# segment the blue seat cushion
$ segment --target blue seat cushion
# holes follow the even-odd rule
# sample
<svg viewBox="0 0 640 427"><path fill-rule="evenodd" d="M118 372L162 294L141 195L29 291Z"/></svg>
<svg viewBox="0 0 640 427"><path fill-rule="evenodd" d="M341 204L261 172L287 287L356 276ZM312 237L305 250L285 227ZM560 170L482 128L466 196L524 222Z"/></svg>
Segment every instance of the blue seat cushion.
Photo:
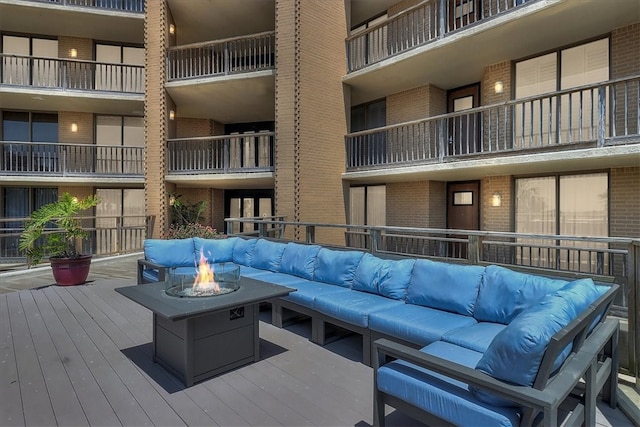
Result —
<svg viewBox="0 0 640 427"><path fill-rule="evenodd" d="M279 272L290 274L310 280L313 280L316 263L316 257L320 249L320 245L307 245L291 242L286 245L283 253L279 267Z"/></svg>
<svg viewBox="0 0 640 427"><path fill-rule="evenodd" d="M523 311L504 329L498 333L480 360L476 368L498 379L517 385L531 386L536 378L543 356L553 335L565 327L601 295L591 279L581 279L569 283L562 288L545 296L535 304ZM508 405L513 403L478 390L472 389L476 396L491 403ZM553 371L559 369L571 350L571 344L565 348L554 362Z"/></svg>
<svg viewBox="0 0 640 427"><path fill-rule="evenodd" d="M246 277L252 277L261 274L265 273L265 270L259 269L252 267L248 266L240 265L240 275Z"/></svg>
<svg viewBox="0 0 640 427"><path fill-rule="evenodd" d="M198 237L194 237L194 244L195 254L199 257L201 253L206 259L209 264L227 262L233 262L233 251L235 244L239 238L235 237L216 239L205 239Z"/></svg>
<svg viewBox="0 0 640 427"><path fill-rule="evenodd" d="M519 409L506 407L497 407L478 400L468 389L468 385L427 369L422 368L402 360L397 360L379 367L377 374L377 388L382 391L405 401L455 425L478 426L493 426L514 427L519 425ZM483 354L448 343L440 342L435 342L420 351L473 368Z"/></svg>
<svg viewBox="0 0 640 427"><path fill-rule="evenodd" d="M475 303L478 295L478 291L485 267L443 263L422 259L415 262L406 297L407 303L439 309L470 316L473 314Z"/></svg>
<svg viewBox="0 0 640 427"><path fill-rule="evenodd" d="M253 251L257 242L257 239L247 239L239 238L235 244L233 250L233 263L244 266L251 266L251 263Z"/></svg>
<svg viewBox="0 0 640 427"><path fill-rule="evenodd" d="M291 286L296 283L309 282L308 280L292 275L261 270L259 273L256 273L246 277L254 279L259 280L266 282L284 286Z"/></svg>
<svg viewBox="0 0 640 427"><path fill-rule="evenodd" d="M195 266L198 260L196 259L193 238L185 239L171 239L167 240L159 239L145 239L144 244L144 249L145 259L157 264L168 267Z"/></svg>
<svg viewBox="0 0 640 427"><path fill-rule="evenodd" d="M478 323L455 329L443 334L442 341L457 345L465 348L484 353L496 335L507 326L499 323L479 322Z"/></svg>
<svg viewBox="0 0 640 427"><path fill-rule="evenodd" d="M252 253L251 264L249 264L253 267L276 272L279 270L281 259L287 244L279 242L275 242L264 239L258 239Z"/></svg>
<svg viewBox="0 0 640 427"><path fill-rule="evenodd" d="M564 280L551 279L546 277L512 271L503 267L491 265L486 267L483 279L479 291L475 309L473 315L479 321L508 324L521 312L534 304L544 296L565 286L568 282Z"/></svg>
<svg viewBox="0 0 640 427"><path fill-rule="evenodd" d="M311 309L313 308L314 301L317 296L329 293L340 292L346 290L342 287L315 281L310 281L300 278L300 282L295 282L295 284L290 284L290 286L294 287L298 290L280 298L292 302Z"/></svg>
<svg viewBox="0 0 640 427"><path fill-rule="evenodd" d="M364 328L368 327L368 321L370 313L391 307L404 306L403 302L378 295L370 293L352 290L345 290L341 292L337 292L316 296L313 305L314 310L344 322Z"/></svg>
<svg viewBox="0 0 640 427"><path fill-rule="evenodd" d="M350 288L354 279L356 269L361 258L363 257L364 253L359 251L339 250L335 250L322 248L318 251L316 268L314 274L314 280L320 282Z"/></svg>
<svg viewBox="0 0 640 427"><path fill-rule="evenodd" d="M422 346L441 339L443 335L451 330L472 325L477 322L472 317L416 305L406 304L371 313L369 317L369 329Z"/></svg>

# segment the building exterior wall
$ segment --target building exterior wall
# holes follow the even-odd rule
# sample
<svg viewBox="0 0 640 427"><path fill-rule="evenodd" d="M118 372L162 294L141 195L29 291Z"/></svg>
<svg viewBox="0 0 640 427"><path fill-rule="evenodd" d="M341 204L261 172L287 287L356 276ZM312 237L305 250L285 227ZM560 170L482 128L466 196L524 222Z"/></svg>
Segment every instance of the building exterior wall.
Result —
<svg viewBox="0 0 640 427"><path fill-rule="evenodd" d="M640 237L640 197L637 196L640 194L640 166L635 167L615 168L611 169L609 178L610 196L609 204L610 208L610 213L609 224L611 237L627 237L631 236Z"/></svg>
<svg viewBox="0 0 640 427"><path fill-rule="evenodd" d="M509 176L490 176L481 179L481 193L480 197L481 201L480 229L488 231L509 232L514 230L514 226L511 213L514 206L512 201L513 185L513 179ZM495 193L499 193L501 200L501 206L492 206L492 197Z"/></svg>

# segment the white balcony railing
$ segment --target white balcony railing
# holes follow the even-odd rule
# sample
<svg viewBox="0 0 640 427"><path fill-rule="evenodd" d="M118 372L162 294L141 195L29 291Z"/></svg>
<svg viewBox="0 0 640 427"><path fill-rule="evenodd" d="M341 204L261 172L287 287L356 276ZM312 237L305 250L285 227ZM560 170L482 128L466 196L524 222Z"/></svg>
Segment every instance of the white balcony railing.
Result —
<svg viewBox="0 0 640 427"><path fill-rule="evenodd" d="M266 32L258 34L209 42L178 46L170 49L167 54L167 77L169 81L176 80L207 77L251 72L271 69L275 68L275 32Z"/></svg>
<svg viewBox="0 0 640 427"><path fill-rule="evenodd" d="M629 78L620 79L472 109L349 134L345 136L347 169L352 171L372 167L390 167L430 163L440 163L454 157L459 158L470 155L495 154L524 151L554 149L571 149L577 146L590 146L601 147L621 143L640 143L640 75Z"/></svg>
<svg viewBox="0 0 640 427"><path fill-rule="evenodd" d="M0 77L0 84L15 86L88 91L98 91L143 94L145 85L145 71L144 66L109 63L90 61L39 57L7 54L0 54L0 59L2 66Z"/></svg>
<svg viewBox="0 0 640 427"><path fill-rule="evenodd" d="M86 7L90 8L112 10L143 13L145 5L145 0L26 0L36 3L58 4L64 6Z"/></svg>

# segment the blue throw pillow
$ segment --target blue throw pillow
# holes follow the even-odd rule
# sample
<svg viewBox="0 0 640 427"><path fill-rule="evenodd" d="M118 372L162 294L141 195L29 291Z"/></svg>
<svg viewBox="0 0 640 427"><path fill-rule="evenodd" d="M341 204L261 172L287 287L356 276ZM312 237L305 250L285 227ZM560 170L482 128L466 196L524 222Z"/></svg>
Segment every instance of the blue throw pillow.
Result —
<svg viewBox="0 0 640 427"><path fill-rule="evenodd" d="M259 239L256 244L252 253L251 266L255 268L272 271L273 272L278 272L282 257L287 244L283 243L270 241L265 239Z"/></svg>
<svg viewBox="0 0 640 427"><path fill-rule="evenodd" d="M386 267L380 271L380 276L378 284L378 293L386 297L399 300L405 299L416 260L414 259L407 259L405 260L388 260L388 263Z"/></svg>
<svg viewBox="0 0 640 427"><path fill-rule="evenodd" d="M333 250L322 247L318 253L317 260L316 269L314 273L314 280L317 281L344 287L351 287L357 266L364 254L363 252L343 250Z"/></svg>
<svg viewBox="0 0 640 427"><path fill-rule="evenodd" d="M357 266L351 289L377 294L378 292L378 284L383 270L388 268L389 262L388 260L383 260L369 253L365 253Z"/></svg>
<svg viewBox="0 0 640 427"><path fill-rule="evenodd" d="M144 249L145 259L165 267L182 267L195 266L198 261L195 257L194 242L192 237L185 239L171 239L167 240L157 239L146 239L144 242Z"/></svg>
<svg viewBox="0 0 640 427"><path fill-rule="evenodd" d="M233 251L233 262L240 265L249 266L251 265L252 255L255 246L257 242L257 239L247 239L239 238L234 246Z"/></svg>
<svg viewBox="0 0 640 427"><path fill-rule="evenodd" d="M198 237L194 237L194 243L196 256L200 257L200 253L206 258L208 263L212 264L214 263L229 262L233 262L233 251L235 244L238 239L237 237L218 239L205 239Z"/></svg>
<svg viewBox="0 0 640 427"><path fill-rule="evenodd" d="M321 246L316 245L308 245L291 242L287 244L281 259L279 270L282 273L290 274L310 280L312 281L316 263L316 257Z"/></svg>
<svg viewBox="0 0 640 427"><path fill-rule="evenodd" d="M601 295L591 279L581 279L569 283L559 290L545 296L537 303L522 312L504 329L496 335L478 363L477 369L495 378L517 385L532 386L537 374L544 354L553 335L565 327ZM479 399L491 404L501 406L517 406L514 402L498 397L471 386L470 391ZM553 370L558 370L572 349L569 344L561 353L554 363Z"/></svg>

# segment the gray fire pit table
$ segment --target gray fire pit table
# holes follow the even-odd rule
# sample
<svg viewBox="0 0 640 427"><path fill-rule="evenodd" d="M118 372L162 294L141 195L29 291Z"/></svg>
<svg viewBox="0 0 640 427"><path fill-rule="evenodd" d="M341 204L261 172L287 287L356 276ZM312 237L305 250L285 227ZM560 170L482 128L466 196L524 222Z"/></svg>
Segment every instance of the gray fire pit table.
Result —
<svg viewBox="0 0 640 427"><path fill-rule="evenodd" d="M147 308L153 312L153 347L154 361L182 380L187 387L240 366L259 360L259 321L258 314L260 302L287 295L295 289L242 277L237 290L227 294L198 298L176 297L167 295L165 291L167 284L163 282L146 284L117 288L117 292Z"/></svg>

